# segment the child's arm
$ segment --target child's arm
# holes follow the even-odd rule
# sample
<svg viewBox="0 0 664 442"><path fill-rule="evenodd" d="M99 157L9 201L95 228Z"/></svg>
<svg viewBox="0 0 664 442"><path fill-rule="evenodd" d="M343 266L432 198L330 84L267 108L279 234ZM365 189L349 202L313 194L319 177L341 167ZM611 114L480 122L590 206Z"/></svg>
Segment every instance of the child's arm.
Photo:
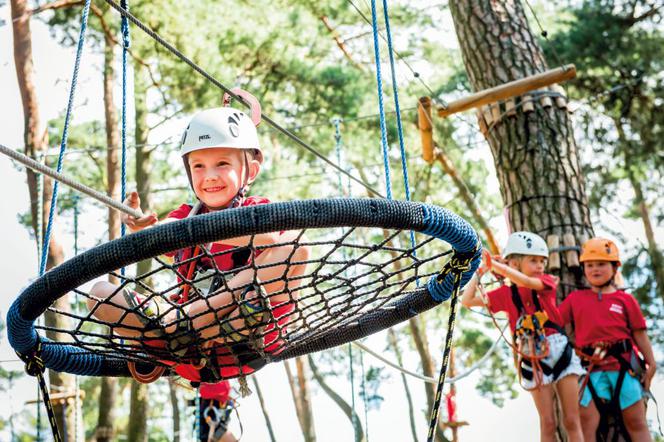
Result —
<svg viewBox="0 0 664 442"><path fill-rule="evenodd" d="M644 382L644 386L645 390L649 390L651 382L656 370L656 363L653 352L652 346L645 330L641 329L642 330L634 330L633 335L634 341L644 357L647 365Z"/></svg>
<svg viewBox="0 0 664 442"><path fill-rule="evenodd" d="M460 299L461 304L465 307L468 308L480 306L484 306L484 303L480 296L477 296L479 291L478 286L479 278L477 272L467 284L462 295Z"/></svg>
<svg viewBox="0 0 664 442"><path fill-rule="evenodd" d="M538 291L544 290L545 286L543 282L539 278L527 276L518 270L511 267L503 263L497 261L494 258L491 262L491 270L500 275L509 279L518 286L529 288Z"/></svg>
<svg viewBox="0 0 664 442"><path fill-rule="evenodd" d="M220 244L228 245L238 247L245 247L251 244L254 246L262 246L282 243L286 243L295 241L300 233L300 231L287 231L282 233L277 231L268 233L231 238L217 241Z"/></svg>

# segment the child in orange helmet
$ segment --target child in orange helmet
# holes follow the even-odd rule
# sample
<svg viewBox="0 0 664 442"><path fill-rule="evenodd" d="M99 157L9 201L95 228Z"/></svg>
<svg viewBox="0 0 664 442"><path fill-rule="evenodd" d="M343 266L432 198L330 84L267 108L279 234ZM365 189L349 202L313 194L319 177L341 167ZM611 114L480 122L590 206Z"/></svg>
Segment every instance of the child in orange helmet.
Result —
<svg viewBox="0 0 664 442"><path fill-rule="evenodd" d="M656 368L652 347L646 332L646 323L640 308L633 296L618 288L615 279L621 263L618 249L613 241L602 238L592 238L583 245L580 261L590 288L572 292L559 307L563 320L574 325L577 347L588 364L589 374L581 398L581 418L586 441L595 440L598 427L606 424L605 418L615 409L620 409L624 428L634 442L652 440L645 417L645 403L642 399L644 390L648 390ZM645 358L645 369L639 366L636 350Z"/></svg>

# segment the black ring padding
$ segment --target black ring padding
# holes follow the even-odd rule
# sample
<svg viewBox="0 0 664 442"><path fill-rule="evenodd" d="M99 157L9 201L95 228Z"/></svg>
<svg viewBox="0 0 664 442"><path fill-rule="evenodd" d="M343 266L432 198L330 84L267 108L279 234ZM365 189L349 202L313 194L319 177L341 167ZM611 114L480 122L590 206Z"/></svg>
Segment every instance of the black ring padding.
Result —
<svg viewBox="0 0 664 442"><path fill-rule="evenodd" d="M479 264L481 250L477 234L467 222L445 209L422 203L389 200L337 198L273 203L214 212L156 226L109 242L82 253L54 268L35 281L21 293L8 312L8 337L13 348L20 352L31 348L38 337L33 323L54 301L80 286L101 276L140 261L192 246L235 237L279 231L313 228L370 227L421 232L450 243L456 253L464 254L474 250L476 256L469 269L465 271L461 283L467 281ZM348 342L363 337L409 318L440 303L451 293L452 277L439 284L433 284L403 293L400 298L362 317L316 335L300 334L303 340L275 355L267 355L265 361L280 360ZM86 350L45 340L45 359L47 367L60 371L88 375L128 375L124 354L97 354ZM298 335L294 333L286 339L291 342ZM81 357L75 361L70 360L72 355Z"/></svg>

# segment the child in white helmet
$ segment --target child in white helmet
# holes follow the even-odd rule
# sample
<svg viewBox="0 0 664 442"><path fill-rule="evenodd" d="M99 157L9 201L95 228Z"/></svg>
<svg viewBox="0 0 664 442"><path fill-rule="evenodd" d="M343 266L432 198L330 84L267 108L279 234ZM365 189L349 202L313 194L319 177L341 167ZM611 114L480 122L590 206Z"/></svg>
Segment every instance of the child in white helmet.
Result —
<svg viewBox="0 0 664 442"><path fill-rule="evenodd" d="M556 305L557 278L544 272L548 256L548 248L545 241L538 235L528 232L514 232L508 239L502 258L488 258L480 272L490 271L511 281L511 286L504 285L486 293L486 300L478 295L478 274L467 284L460 302L467 308L486 305L491 314L506 311L520 362L516 369L520 371L522 386L531 393L539 416L541 441L556 441L556 431L554 387L560 399L564 416L563 423L567 432L569 441L584 441L579 417L578 398L578 378L584 371L562 328L563 323Z"/></svg>
<svg viewBox="0 0 664 442"><path fill-rule="evenodd" d="M121 289L108 282L98 282L92 288L88 305L95 316L106 323L115 324L114 332L128 338L141 336L143 327L157 323L161 326L153 335L160 338L166 334L190 335L192 343L198 339L229 344L243 342L252 332L251 328L265 323L260 351L270 352L278 347L289 315L295 308L293 289L299 284L298 276L304 273L310 250L305 246L296 245L300 232L286 231L227 239L209 246L208 252L214 256L214 266L208 257L178 266L178 273L192 280L206 270L215 273L215 267L223 273L238 267L246 267L223 282L210 278L206 278L196 290L185 289L171 295L171 300L180 303L190 301L182 308L175 308L157 298L149 298L127 289ZM171 222L195 215L219 210L269 203L267 198L245 195L260 172L263 159L255 126L260 122L260 106L255 98L243 91L235 91L252 105L251 117L231 106L204 110L193 117L182 138L181 152L189 182L198 200L195 206L184 204L170 213L161 223ZM240 374L237 367L224 367L220 377L215 373L202 375L198 366L183 364L175 367L179 375L196 382L208 382ZM133 233L158 222L155 213L138 218L123 215L122 220ZM186 262L201 252L192 247L172 253L178 262ZM139 210L140 204L137 192L132 192L124 203ZM260 247L283 243L283 245L261 249L251 255L246 246ZM227 354L220 366L232 365ZM210 296L188 299L196 294L206 292ZM220 253L235 248L234 253ZM265 306L269 298L270 309Z"/></svg>

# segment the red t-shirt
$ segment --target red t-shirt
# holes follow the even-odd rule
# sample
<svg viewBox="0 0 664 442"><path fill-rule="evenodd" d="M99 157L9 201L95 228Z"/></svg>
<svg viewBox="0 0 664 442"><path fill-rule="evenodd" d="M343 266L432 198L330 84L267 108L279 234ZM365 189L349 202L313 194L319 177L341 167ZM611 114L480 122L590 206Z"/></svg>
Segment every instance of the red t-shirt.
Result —
<svg viewBox="0 0 664 442"><path fill-rule="evenodd" d="M498 288L488 292L489 308L492 313L503 311L507 313L512 334L514 334L517 321L521 314L512 300L512 289L508 286L502 286ZM543 274L539 278L544 285L544 289L538 292L538 298L540 306L546 313L550 321L560 326L563 322L557 307L556 306L556 299L557 281L555 277L547 274ZM525 287L518 287L518 291L526 314L534 314L537 309L533 300L533 290ZM546 328L544 332L548 335L558 332L550 328Z"/></svg>
<svg viewBox="0 0 664 442"><path fill-rule="evenodd" d="M270 297L271 312L276 322L275 326L274 320L264 327L263 345L264 351L268 353L275 353L283 349L283 336L286 332L285 326L289 323L289 316L295 308L297 301L279 303ZM222 377L226 378L236 376L241 373L235 362L235 357L224 348L219 347L217 351L217 357ZM220 271L232 270L234 265L231 252L221 255L217 255L213 258ZM189 380L198 381L200 377L197 369L188 364L183 364L176 367L176 372ZM193 209L189 204L183 204L177 209L169 213L168 218L185 219ZM243 207L270 203L267 198L256 196L251 196L244 199L239 207ZM213 243L209 250L212 255L236 248L235 246ZM192 250L190 248L168 254L172 256L179 255L177 260L184 260L190 258ZM178 269L181 274L186 275L188 265L184 264ZM245 374L253 372L251 368L244 366L241 371ZM200 213L208 213L207 209L203 208ZM254 255L259 256L262 251L256 251ZM282 328L281 337L277 325ZM201 259L203 266L205 262ZM225 367L222 365L231 365Z"/></svg>
<svg viewBox="0 0 664 442"><path fill-rule="evenodd" d="M201 399L215 400L221 403L226 403L229 397L230 391L230 383L226 380L213 384L201 384L199 390Z"/></svg>
<svg viewBox="0 0 664 442"><path fill-rule="evenodd" d="M233 269L233 261L231 252L226 254L216 255L214 259L217 266L221 271L227 271ZM188 204L183 204L178 208L168 214L167 218L184 219L190 214L192 207ZM266 204L270 202L267 198L256 196L251 196L246 198L241 202L240 207L253 206L262 204ZM165 255L170 256L177 256L179 261L183 261L191 257L192 249L188 248L175 252L170 252ZM209 252L213 254L221 253L235 248L235 246L213 243L210 248ZM188 263L179 267L177 271L186 276ZM208 213L207 207L201 207L200 214ZM204 266L206 258L202 258L200 263ZM259 250L256 254L260 254ZM213 266L207 265L211 268Z"/></svg>
<svg viewBox="0 0 664 442"><path fill-rule="evenodd" d="M559 306L560 313L565 323L572 323L575 329L576 343L577 347L584 347L600 342L610 343L628 339L632 341L632 335L635 330L642 330L646 329L645 319L637 302L633 296L621 290L610 293L603 293L600 302L598 294L589 289L573 291ZM607 358L606 363L599 366L598 370L606 371L620 369L619 363L613 358ZM624 356L629 357L629 353Z"/></svg>

